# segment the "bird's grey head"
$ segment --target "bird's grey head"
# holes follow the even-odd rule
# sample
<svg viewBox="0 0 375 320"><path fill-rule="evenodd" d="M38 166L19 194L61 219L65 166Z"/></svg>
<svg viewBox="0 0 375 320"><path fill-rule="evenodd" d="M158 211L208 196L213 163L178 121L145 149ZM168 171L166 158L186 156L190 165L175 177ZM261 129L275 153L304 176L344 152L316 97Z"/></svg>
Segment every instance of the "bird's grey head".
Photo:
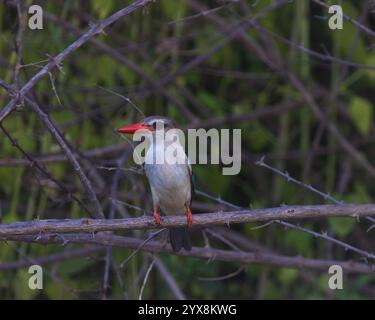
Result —
<svg viewBox="0 0 375 320"><path fill-rule="evenodd" d="M116 130L119 131L117 132L128 134L133 134L138 130L144 130L152 132L154 132L158 130L162 130L167 131L176 127L174 121L169 118L160 116L152 116L145 118L136 124L127 125Z"/></svg>
<svg viewBox="0 0 375 320"><path fill-rule="evenodd" d="M176 128L176 126L175 122L171 119L167 117L161 116L150 116L141 120L140 122L154 130L158 130L160 128L166 130L166 131L173 128Z"/></svg>

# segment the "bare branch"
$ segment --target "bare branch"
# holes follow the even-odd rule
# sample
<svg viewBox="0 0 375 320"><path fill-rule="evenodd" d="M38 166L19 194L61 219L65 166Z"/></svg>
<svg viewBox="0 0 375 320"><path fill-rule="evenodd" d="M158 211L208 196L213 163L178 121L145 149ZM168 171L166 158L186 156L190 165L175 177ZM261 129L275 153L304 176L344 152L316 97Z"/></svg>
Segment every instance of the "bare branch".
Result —
<svg viewBox="0 0 375 320"><path fill-rule="evenodd" d="M57 180L36 160L31 157L18 143L8 132L4 127L2 123L0 123L0 128L8 139L9 139L13 146L19 150L26 158L26 160L28 164L35 167L42 173L50 180L54 182L57 186L61 188L61 190L65 191L70 198L74 200L89 214L91 214L89 210L80 199L75 196L65 185Z"/></svg>
<svg viewBox="0 0 375 320"><path fill-rule="evenodd" d="M205 213L194 216L194 222L193 227L205 227L215 225L226 225L253 222L262 222L276 220L302 219L346 216L357 219L363 217L375 215L375 204L351 204L349 205L321 205L299 206L287 206L272 208L233 211L229 212ZM0 238L5 239L9 237L27 235L40 234L48 232L53 233L75 233L82 232L93 233L103 231L107 231L145 229L186 226L187 222L185 216L167 216L162 218L161 225L157 225L151 216L141 216L143 217L119 219L66 219L60 220L54 219L0 224Z"/></svg>
<svg viewBox="0 0 375 320"><path fill-rule="evenodd" d="M340 265L346 273L356 273L375 274L375 265L350 261L325 260L317 259L310 259L298 256L294 257L262 252L258 252L254 253L250 252L222 250L209 248L203 248L193 247L191 251L184 251L174 252L170 246L166 246L162 242L156 241L151 241L141 247L145 251L158 254L163 253L180 256L189 256L212 261L224 261L233 263L250 264L267 264L282 267L286 267L302 269L322 270L327 271L331 265ZM70 243L89 243L133 249L139 248L142 243L141 239L132 238L117 236L111 236L99 234L94 237L89 234L64 234L64 238L68 239ZM55 235L51 234L36 236L24 236L15 241L24 241L42 244L47 244L54 243L61 244L63 240Z"/></svg>
<svg viewBox="0 0 375 320"><path fill-rule="evenodd" d="M90 200L94 207L95 217L100 218L104 218L104 214L101 206L92 187L90 180L87 178L75 156L67 144L59 131L53 123L47 114L39 107L37 103L25 96L25 100L39 117L42 122L59 145L73 167L74 170L80 179L82 184L83 185Z"/></svg>

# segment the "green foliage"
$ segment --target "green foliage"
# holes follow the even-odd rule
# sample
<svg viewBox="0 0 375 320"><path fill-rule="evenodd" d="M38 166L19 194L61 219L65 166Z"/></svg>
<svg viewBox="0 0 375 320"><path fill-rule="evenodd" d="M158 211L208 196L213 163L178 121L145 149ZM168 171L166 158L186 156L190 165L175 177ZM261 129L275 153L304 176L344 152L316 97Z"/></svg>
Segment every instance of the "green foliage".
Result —
<svg viewBox="0 0 375 320"><path fill-rule="evenodd" d="M298 271L295 269L285 268L281 268L281 269L279 273L279 281L285 286L289 285L295 281L298 275Z"/></svg>
<svg viewBox="0 0 375 320"><path fill-rule="evenodd" d="M333 228L333 234L338 236L338 237L342 238L346 236L351 232L354 227L356 223L356 221L352 218L340 217L338 218L333 218L329 219L329 223Z"/></svg>
<svg viewBox="0 0 375 320"><path fill-rule="evenodd" d="M247 138L250 140L250 144L254 150L254 151L258 151L263 150L269 145L270 140L274 139L269 130L268 130L260 124L256 123L251 126L251 127L247 129Z"/></svg>
<svg viewBox="0 0 375 320"><path fill-rule="evenodd" d="M354 97L351 101L349 108L349 112L354 124L360 132L364 135L368 135L370 132L373 120L373 107L371 103L367 100L359 97Z"/></svg>
<svg viewBox="0 0 375 320"><path fill-rule="evenodd" d="M113 8L113 0L100 0L96 1L92 1L92 9L98 19L103 19L108 16L108 15L111 11Z"/></svg>
<svg viewBox="0 0 375 320"><path fill-rule="evenodd" d="M366 56L367 56L365 44L363 38L358 38L354 48L352 40L356 35L358 31L357 27L353 24L345 20L344 21L343 29L332 33L333 39L338 49L340 56L346 57L350 51L352 52L351 57L352 55L354 61L362 62L366 60ZM358 9L353 6L350 2L346 1L346 2L342 4L343 10L347 15L355 17L360 14Z"/></svg>
<svg viewBox="0 0 375 320"><path fill-rule="evenodd" d="M311 236L307 234L297 230L288 230L288 231L285 235L285 243L286 247L291 249L293 250L295 254L299 254L305 256L310 256L311 254L311 247L313 239L312 240Z"/></svg>
<svg viewBox="0 0 375 320"><path fill-rule="evenodd" d="M31 275L29 274L27 269L19 269L14 277L12 282L14 295L15 295L15 299L22 300L28 300L32 299L38 294L38 290L30 290L29 285L28 287L30 277Z"/></svg>

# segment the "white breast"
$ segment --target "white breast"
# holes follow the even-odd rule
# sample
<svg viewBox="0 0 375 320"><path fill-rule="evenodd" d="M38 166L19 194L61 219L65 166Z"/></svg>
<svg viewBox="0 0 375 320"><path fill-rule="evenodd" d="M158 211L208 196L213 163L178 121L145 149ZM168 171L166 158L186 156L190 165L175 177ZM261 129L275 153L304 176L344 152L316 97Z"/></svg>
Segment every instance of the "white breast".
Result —
<svg viewBox="0 0 375 320"><path fill-rule="evenodd" d="M155 154L160 152L165 153L167 147L158 145L152 144L148 150L145 158L146 162L145 167L145 171L148 178L151 189L154 205L160 207L164 214L184 214L184 204L190 204L191 195L190 166L187 162L187 155L182 150L185 161L185 164L171 164L166 162L162 164L155 164L150 160L155 159Z"/></svg>

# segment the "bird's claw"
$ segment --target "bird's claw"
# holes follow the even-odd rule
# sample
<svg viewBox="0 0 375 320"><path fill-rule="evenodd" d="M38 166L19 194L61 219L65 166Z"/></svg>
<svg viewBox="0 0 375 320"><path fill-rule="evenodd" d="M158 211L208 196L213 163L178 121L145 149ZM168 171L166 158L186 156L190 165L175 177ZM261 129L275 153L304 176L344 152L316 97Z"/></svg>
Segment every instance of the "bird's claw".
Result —
<svg viewBox="0 0 375 320"><path fill-rule="evenodd" d="M193 218L192 213L189 207L190 206L185 206L186 211L186 215L187 219L188 227L191 227L193 223Z"/></svg>
<svg viewBox="0 0 375 320"><path fill-rule="evenodd" d="M157 225L160 225L161 223L161 218L157 211L157 208L154 208L154 211L153 216L155 221Z"/></svg>

